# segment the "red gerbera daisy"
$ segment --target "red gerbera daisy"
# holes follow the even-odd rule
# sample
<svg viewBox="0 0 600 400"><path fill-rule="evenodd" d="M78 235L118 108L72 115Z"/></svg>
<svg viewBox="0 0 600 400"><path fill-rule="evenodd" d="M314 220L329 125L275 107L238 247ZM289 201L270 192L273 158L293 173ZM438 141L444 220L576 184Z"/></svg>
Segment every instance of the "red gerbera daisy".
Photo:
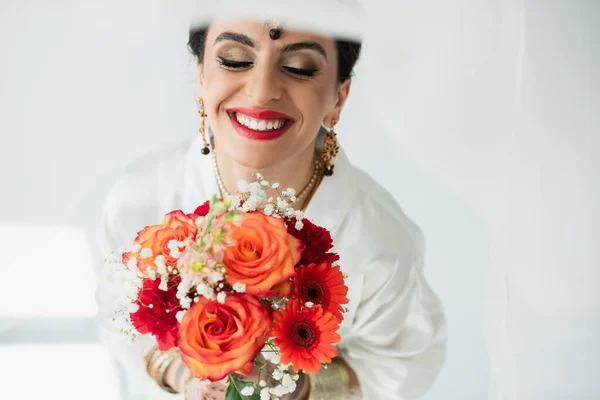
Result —
<svg viewBox="0 0 600 400"><path fill-rule="evenodd" d="M333 313L340 323L343 319L343 304L348 304L349 300L346 296L349 288L344 284L344 278L339 266L334 267L326 263L319 264L311 264L307 266L302 266L296 269L296 274L293 279L294 291L303 304L307 302L311 302L322 306L324 310Z"/></svg>
<svg viewBox="0 0 600 400"><path fill-rule="evenodd" d="M322 363L330 363L332 358L338 355L338 350L334 345L342 339L338 333L339 323L332 313L324 311L322 307L318 305L310 308L303 308L298 300L291 300L286 304L285 308L274 313L273 329L271 333L274 343L280 350L282 364L291 363L293 369L297 372L301 369L306 373L318 373Z"/></svg>
<svg viewBox="0 0 600 400"><path fill-rule="evenodd" d="M315 263L326 262L331 264L339 260L339 254L327 252L333 247L333 241L330 232L325 228L316 225L306 218L302 219L303 228L299 231L295 228L296 218L291 218L288 224L288 233L301 240L305 245L305 250L303 251L302 258L299 262L299 265L307 265L311 263Z"/></svg>
<svg viewBox="0 0 600 400"><path fill-rule="evenodd" d="M177 291L177 287L180 281L180 277L173 277L168 284L168 290L164 291L159 288L161 279L145 279L141 288L136 302L139 306L138 310L134 313L130 313L130 318L133 325L141 334L150 334L154 335L157 341L158 347L162 352L172 347L176 346L178 330L180 325L176 318L176 313L182 309L176 296Z"/></svg>

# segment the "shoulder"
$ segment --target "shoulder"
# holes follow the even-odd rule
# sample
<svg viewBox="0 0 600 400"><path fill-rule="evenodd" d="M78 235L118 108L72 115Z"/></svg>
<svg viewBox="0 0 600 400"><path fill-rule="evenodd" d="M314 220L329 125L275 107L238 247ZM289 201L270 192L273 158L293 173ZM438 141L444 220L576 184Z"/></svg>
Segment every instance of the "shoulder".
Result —
<svg viewBox="0 0 600 400"><path fill-rule="evenodd" d="M361 252L357 256L367 263L382 259L399 260L404 264L420 263L422 256L424 243L423 234L419 228L404 212L392 195L370 176L359 168L352 166L351 170L352 180L356 188L356 197L342 225L342 231L355 242L355 251Z"/></svg>
<svg viewBox="0 0 600 400"><path fill-rule="evenodd" d="M115 248L133 240L137 231L143 227L157 222L164 208L163 204L175 195L179 180L182 176L182 171L185 167L185 159L191 145L192 141L188 139L172 143L147 153L143 156L135 159L117 172L117 177L105 197L101 224L98 228L98 234L102 236L105 245Z"/></svg>
<svg viewBox="0 0 600 400"><path fill-rule="evenodd" d="M136 191L131 191L143 196L148 191L155 190L160 187L165 183L173 180L184 167L185 160L193 140L187 139L170 143L153 150L140 157L133 160L120 170L118 176L110 192L117 192L122 188L140 189Z"/></svg>

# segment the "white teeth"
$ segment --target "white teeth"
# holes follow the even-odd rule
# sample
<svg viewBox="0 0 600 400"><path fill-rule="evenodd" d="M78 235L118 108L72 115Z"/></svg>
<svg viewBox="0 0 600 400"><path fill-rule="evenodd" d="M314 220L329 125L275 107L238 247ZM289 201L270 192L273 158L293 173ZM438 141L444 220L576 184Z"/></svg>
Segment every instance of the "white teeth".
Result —
<svg viewBox="0 0 600 400"><path fill-rule="evenodd" d="M268 120L262 119L255 119L235 112L235 117L237 121L241 124L254 130L263 131L276 129L280 129L285 123L285 120L281 119L272 119Z"/></svg>

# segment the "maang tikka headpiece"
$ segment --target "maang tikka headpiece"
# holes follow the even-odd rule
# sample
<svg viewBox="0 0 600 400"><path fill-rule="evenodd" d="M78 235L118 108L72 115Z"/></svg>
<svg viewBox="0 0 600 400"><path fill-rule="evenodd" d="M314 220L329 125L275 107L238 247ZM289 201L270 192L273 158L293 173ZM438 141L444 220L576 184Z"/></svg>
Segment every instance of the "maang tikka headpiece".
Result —
<svg viewBox="0 0 600 400"><path fill-rule="evenodd" d="M266 21L265 21L264 25L270 27L269 35L272 40L276 40L280 38L281 36L281 32L283 29L280 23L275 19L270 19Z"/></svg>

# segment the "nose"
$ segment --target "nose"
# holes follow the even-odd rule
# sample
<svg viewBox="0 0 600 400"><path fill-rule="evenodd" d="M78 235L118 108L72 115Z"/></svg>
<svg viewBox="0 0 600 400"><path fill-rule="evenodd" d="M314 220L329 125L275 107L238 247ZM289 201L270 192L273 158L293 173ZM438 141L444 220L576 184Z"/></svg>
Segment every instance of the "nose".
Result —
<svg viewBox="0 0 600 400"><path fill-rule="evenodd" d="M265 62L264 62L253 67L246 83L245 90L246 95L254 100L255 105L259 106L268 104L281 99L282 93L283 91L281 79L278 75L276 66L269 65Z"/></svg>

